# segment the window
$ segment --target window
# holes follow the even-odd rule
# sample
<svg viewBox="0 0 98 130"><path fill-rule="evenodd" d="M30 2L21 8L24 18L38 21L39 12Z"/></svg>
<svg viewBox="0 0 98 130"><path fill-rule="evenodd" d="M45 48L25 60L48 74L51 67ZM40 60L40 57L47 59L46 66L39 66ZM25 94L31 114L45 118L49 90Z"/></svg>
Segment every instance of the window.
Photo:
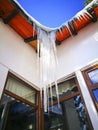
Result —
<svg viewBox="0 0 98 130"><path fill-rule="evenodd" d="M55 90L55 86L52 86L52 97L50 93L49 98L49 105L48 112L43 112L43 109L40 98L40 92L33 88L29 85L17 77L10 73L9 72L8 76L1 100L0 101L0 130L38 130L42 129L47 130L81 130L79 129L86 130L93 130L89 117L87 113L87 110L84 104L83 100L78 83L75 77L69 79L65 81L58 84L58 90L60 99L60 103L58 104L56 95ZM96 88L94 91L95 95L97 94ZM43 120L43 116L44 118L44 123ZM51 101L53 101L53 105L52 103Z"/></svg>
<svg viewBox="0 0 98 130"><path fill-rule="evenodd" d="M28 88L28 85L27 85L22 82L19 82L21 81L17 79L10 76L9 76L6 86L5 90L9 91L14 94L32 103L35 103L36 101L36 91L32 88L29 86Z"/></svg>
<svg viewBox="0 0 98 130"><path fill-rule="evenodd" d="M88 88L88 89L93 100L97 110L98 110L98 65L96 65L94 66L89 68L83 71L84 78L87 84Z"/></svg>
<svg viewBox="0 0 98 130"><path fill-rule="evenodd" d="M37 128L37 113L38 109L37 100L37 93L39 92L32 87L17 77L10 73L9 72L8 77L4 90L0 103L0 130L36 130Z"/></svg>
<svg viewBox="0 0 98 130"><path fill-rule="evenodd" d="M52 89L53 93L53 97L52 98L53 102L53 106L52 107L50 102L50 106L48 112L45 112L44 115L44 130L66 130L81 130L79 129L86 130L93 130L93 129L90 122L89 118L86 111L85 106L82 99L81 94L76 78L75 77L61 83L59 83L58 88L60 100L60 104L57 103L57 100L56 95L54 89L55 91L55 87L54 85ZM51 97L50 96L49 101L51 101Z"/></svg>
<svg viewBox="0 0 98 130"><path fill-rule="evenodd" d="M98 83L98 68L93 70L89 72L88 71L88 75L90 79L92 85L94 85Z"/></svg>

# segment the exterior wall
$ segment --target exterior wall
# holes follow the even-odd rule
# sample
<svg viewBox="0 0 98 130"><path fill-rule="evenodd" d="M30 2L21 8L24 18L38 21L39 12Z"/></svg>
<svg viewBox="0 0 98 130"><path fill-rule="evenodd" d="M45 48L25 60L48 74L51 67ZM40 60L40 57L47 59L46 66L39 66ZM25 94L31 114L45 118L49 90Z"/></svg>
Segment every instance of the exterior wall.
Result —
<svg viewBox="0 0 98 130"><path fill-rule="evenodd" d="M2 20L1 22L0 20L0 63L6 66L10 69L18 74L27 80L36 85L39 86L37 72L37 57L35 51L28 45L24 43L22 38L12 29L7 25L3 24ZM80 31L79 31L78 35L67 39L61 45L57 47L58 61L59 64L58 69L57 75L58 79L62 78L80 68L85 66L90 62L95 59L98 58L98 50L97 52L98 45L98 41L96 40L95 39L95 34L98 34L98 22L97 22L89 25Z"/></svg>
<svg viewBox="0 0 98 130"><path fill-rule="evenodd" d="M8 72L8 67L7 69L4 65L3 67L0 63L0 99L2 94L2 93L6 80Z"/></svg>
<svg viewBox="0 0 98 130"><path fill-rule="evenodd" d="M60 46L59 45L57 50L58 58L58 64L59 62L58 71L58 79L59 79L68 75L71 73L75 72L77 78L79 83L83 98L84 98L87 109L93 126L94 130L97 130L98 128L98 114L95 108L94 104L88 91L87 86L84 80L84 78L81 72L81 69L86 68L84 67L89 66L94 63L98 63L98 22L94 23L92 23L80 31L77 36L72 37L63 42Z"/></svg>
<svg viewBox="0 0 98 130"><path fill-rule="evenodd" d="M87 89L86 83L85 86L82 80L84 78L81 76L81 72L79 71L78 70L84 67L94 60L98 60L98 39L95 39L95 34L98 34L98 22L95 23L92 23L80 31L77 36L76 36L69 38L63 42L60 46L57 47L58 61L59 64L58 69L57 75L58 79L66 76L73 72L75 72L75 73L77 77L81 88L82 94L85 100L86 105L94 128L94 130L97 130L97 124L98 120L97 113L94 107L93 103ZM9 71L10 70L18 74L28 81L38 86L39 86L39 80L37 75L37 57L35 51L28 45L24 43L22 38L14 31L7 25L4 25L3 22L0 21L0 90L1 88L0 95L1 95L5 82L8 70ZM86 92L88 94L85 96ZM85 92L84 90L85 88Z"/></svg>
<svg viewBox="0 0 98 130"><path fill-rule="evenodd" d="M36 65L37 63L36 61L37 57L36 59L36 54L35 50L32 50L34 49L27 44L23 42L25 41L12 29L7 25L5 25L1 20L0 22L0 64L4 66L9 70L14 71L12 72L16 73L21 76L25 79L31 83L32 83L38 86L38 81L37 74L36 70L37 71ZM0 65L0 68L1 69L4 69L2 68L1 67Z"/></svg>
<svg viewBox="0 0 98 130"><path fill-rule="evenodd" d="M97 59L98 57L98 22L94 23L92 23L81 30L80 30L76 36L71 37L64 41L61 45L57 47L58 61L59 64L58 69L58 79L63 77L75 71L76 70L85 66L90 62L93 60ZM95 41L95 36L97 33L97 38Z"/></svg>

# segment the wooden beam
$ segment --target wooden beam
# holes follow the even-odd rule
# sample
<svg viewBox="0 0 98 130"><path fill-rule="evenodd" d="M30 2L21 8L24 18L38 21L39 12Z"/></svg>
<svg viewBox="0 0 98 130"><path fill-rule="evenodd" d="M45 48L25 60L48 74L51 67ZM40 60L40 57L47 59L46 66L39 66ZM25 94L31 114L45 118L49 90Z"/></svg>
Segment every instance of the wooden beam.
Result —
<svg viewBox="0 0 98 130"><path fill-rule="evenodd" d="M96 12L95 12L93 7L91 8L89 8L88 11L89 12L91 16L92 22L96 22L97 21L97 17Z"/></svg>
<svg viewBox="0 0 98 130"><path fill-rule="evenodd" d="M69 21L68 24L69 27L71 32L72 32L73 35L77 35L77 32L73 24L73 20L71 21Z"/></svg>
<svg viewBox="0 0 98 130"><path fill-rule="evenodd" d="M55 42L57 45L61 45L61 41L58 41L56 38Z"/></svg>
<svg viewBox="0 0 98 130"><path fill-rule="evenodd" d="M15 9L7 18L3 19L3 22L6 24L8 24L18 13L17 9L16 11Z"/></svg>
<svg viewBox="0 0 98 130"><path fill-rule="evenodd" d="M96 22L97 20L96 12L94 10L91 14L92 18L92 22Z"/></svg>
<svg viewBox="0 0 98 130"><path fill-rule="evenodd" d="M24 42L28 43L34 40L37 40L37 35L30 37L26 39L24 39Z"/></svg>

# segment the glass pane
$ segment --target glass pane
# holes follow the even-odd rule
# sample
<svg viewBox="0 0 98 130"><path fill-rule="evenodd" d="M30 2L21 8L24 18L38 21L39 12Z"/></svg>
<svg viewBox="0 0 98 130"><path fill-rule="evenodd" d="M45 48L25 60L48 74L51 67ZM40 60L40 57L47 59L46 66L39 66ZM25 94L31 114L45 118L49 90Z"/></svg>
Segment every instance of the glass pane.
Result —
<svg viewBox="0 0 98 130"><path fill-rule="evenodd" d="M94 89L96 90L93 90L93 93L96 99L96 100L98 104L98 89Z"/></svg>
<svg viewBox="0 0 98 130"><path fill-rule="evenodd" d="M94 85L94 84L98 83L98 69L96 69L88 73L89 76L92 84Z"/></svg>
<svg viewBox="0 0 98 130"><path fill-rule="evenodd" d="M0 122L2 117L3 108L4 107L0 106Z"/></svg>
<svg viewBox="0 0 98 130"><path fill-rule="evenodd" d="M10 76L7 82L6 89L7 90L25 99L33 103L35 103L36 97L36 91L30 88L21 82L11 77Z"/></svg>
<svg viewBox="0 0 98 130"><path fill-rule="evenodd" d="M61 103L59 108L58 105L54 105L53 108L49 108L49 112L48 113L44 113L44 122L45 122L44 124L45 130L90 130L87 119L83 103L82 103L80 95L77 96Z"/></svg>
<svg viewBox="0 0 98 130"><path fill-rule="evenodd" d="M67 81L63 82L59 84L58 85L58 91L60 98L66 96L70 94L72 94L78 91L78 90L75 79L74 78ZM53 97L56 98L56 92L55 87L53 87L52 92Z"/></svg>
<svg viewBox="0 0 98 130"><path fill-rule="evenodd" d="M82 103L80 95L77 96L69 100L64 102L64 110L65 114L64 112L65 118L65 119L68 121L64 122L67 127L68 130L90 130L87 120L87 119L83 103Z"/></svg>
<svg viewBox="0 0 98 130"><path fill-rule="evenodd" d="M54 106L49 108L49 112L46 113L45 111L44 116L44 130L63 130L63 112L61 104L60 104L58 109L58 105L54 105Z"/></svg>
<svg viewBox="0 0 98 130"><path fill-rule="evenodd" d="M18 101L15 99L7 95L3 95L3 98L1 102L1 105L5 106L4 107L3 113L2 120L0 123L1 124L3 125L1 126L0 127L3 130L36 130L36 112L34 108L22 102Z"/></svg>

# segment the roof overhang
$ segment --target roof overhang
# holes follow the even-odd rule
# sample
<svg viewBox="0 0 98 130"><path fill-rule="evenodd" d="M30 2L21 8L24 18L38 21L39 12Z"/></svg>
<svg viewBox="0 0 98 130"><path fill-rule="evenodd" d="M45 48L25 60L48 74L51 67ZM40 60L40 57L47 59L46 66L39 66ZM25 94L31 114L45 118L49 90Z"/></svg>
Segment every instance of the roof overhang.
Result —
<svg viewBox="0 0 98 130"><path fill-rule="evenodd" d="M69 19L68 23L64 24L57 28L53 29L45 27L41 25L36 21L28 14L26 12L17 2L16 0L0 0L0 16L5 24L7 24L12 28L23 38L25 42L32 46L36 51L37 47L37 37L38 33L37 28L38 27L45 31L49 32L54 31L56 32L56 39L55 41L57 45L61 44L62 40L63 41L72 35L77 35L77 34L79 31L80 30L86 26L90 23L92 22L96 22L98 18L98 0L93 0L93 2L88 6L78 13L70 20Z"/></svg>

